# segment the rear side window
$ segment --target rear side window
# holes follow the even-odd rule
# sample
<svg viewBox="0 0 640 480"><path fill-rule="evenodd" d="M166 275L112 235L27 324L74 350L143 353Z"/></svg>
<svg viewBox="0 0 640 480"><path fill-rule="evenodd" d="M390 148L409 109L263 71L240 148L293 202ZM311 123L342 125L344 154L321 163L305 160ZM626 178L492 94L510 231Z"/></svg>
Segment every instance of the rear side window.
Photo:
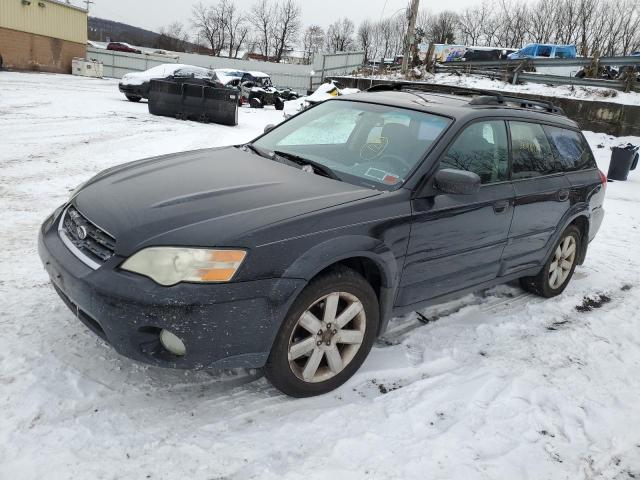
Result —
<svg viewBox="0 0 640 480"><path fill-rule="evenodd" d="M506 127L504 121L481 121L473 124L465 129L449 149L440 162L440 169L448 168L474 172L479 175L483 184L493 183L508 180L508 147Z"/></svg>
<svg viewBox="0 0 640 480"><path fill-rule="evenodd" d="M543 126L550 140L555 159L562 171L569 172L590 169L596 167L595 161L591 151L584 137L577 132L557 127L549 126Z"/></svg>
<svg viewBox="0 0 640 480"><path fill-rule="evenodd" d="M555 160L551 147L544 130L541 125L533 123L521 122L509 122L511 132L512 146L512 161L513 179L529 178L546 175L562 171Z"/></svg>

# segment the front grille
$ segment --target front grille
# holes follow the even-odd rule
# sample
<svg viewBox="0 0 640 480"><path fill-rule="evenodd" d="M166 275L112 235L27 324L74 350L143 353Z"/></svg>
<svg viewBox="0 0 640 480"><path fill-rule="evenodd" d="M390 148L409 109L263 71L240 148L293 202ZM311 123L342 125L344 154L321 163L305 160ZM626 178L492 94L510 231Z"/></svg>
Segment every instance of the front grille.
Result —
<svg viewBox="0 0 640 480"><path fill-rule="evenodd" d="M115 251L115 239L84 217L75 207L70 206L63 215L60 227L60 234L65 236L68 241L75 247L77 256L83 255L91 262L84 262L94 266L103 264L113 256Z"/></svg>

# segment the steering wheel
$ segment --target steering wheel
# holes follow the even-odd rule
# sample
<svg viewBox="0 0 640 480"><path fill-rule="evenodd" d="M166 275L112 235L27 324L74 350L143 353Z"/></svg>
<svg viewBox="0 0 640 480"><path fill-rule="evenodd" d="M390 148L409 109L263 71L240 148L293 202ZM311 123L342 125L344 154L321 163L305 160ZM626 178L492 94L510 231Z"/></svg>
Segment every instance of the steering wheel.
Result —
<svg viewBox="0 0 640 480"><path fill-rule="evenodd" d="M377 162L384 162L387 158L392 164L399 163L405 167L407 172L413 168L414 164L409 162L404 158L395 154L387 153L381 155L377 160Z"/></svg>
<svg viewBox="0 0 640 480"><path fill-rule="evenodd" d="M380 143L367 143L363 144L360 150L360 159L370 162L376 159L382 155L386 149L389 143L388 138L384 137L380 137Z"/></svg>

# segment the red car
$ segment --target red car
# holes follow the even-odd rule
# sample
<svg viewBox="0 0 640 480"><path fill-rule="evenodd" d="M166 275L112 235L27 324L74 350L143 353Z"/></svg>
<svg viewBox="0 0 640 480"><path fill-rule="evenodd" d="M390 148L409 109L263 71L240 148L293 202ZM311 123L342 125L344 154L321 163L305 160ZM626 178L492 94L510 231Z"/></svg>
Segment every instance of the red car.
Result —
<svg viewBox="0 0 640 480"><path fill-rule="evenodd" d="M141 54L142 52L141 50L137 49L126 43L122 42L110 42L107 46L107 50L117 51L131 53Z"/></svg>

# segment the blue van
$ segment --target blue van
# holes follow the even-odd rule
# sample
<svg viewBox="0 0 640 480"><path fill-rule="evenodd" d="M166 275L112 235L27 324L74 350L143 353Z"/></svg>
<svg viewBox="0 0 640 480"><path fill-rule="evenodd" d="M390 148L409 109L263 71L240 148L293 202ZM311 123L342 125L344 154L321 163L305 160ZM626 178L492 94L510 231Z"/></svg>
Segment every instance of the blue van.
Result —
<svg viewBox="0 0 640 480"><path fill-rule="evenodd" d="M537 58L552 58L571 59L577 57L577 49L575 45L565 45L543 44L533 43L527 45L520 50L509 55L508 59Z"/></svg>

